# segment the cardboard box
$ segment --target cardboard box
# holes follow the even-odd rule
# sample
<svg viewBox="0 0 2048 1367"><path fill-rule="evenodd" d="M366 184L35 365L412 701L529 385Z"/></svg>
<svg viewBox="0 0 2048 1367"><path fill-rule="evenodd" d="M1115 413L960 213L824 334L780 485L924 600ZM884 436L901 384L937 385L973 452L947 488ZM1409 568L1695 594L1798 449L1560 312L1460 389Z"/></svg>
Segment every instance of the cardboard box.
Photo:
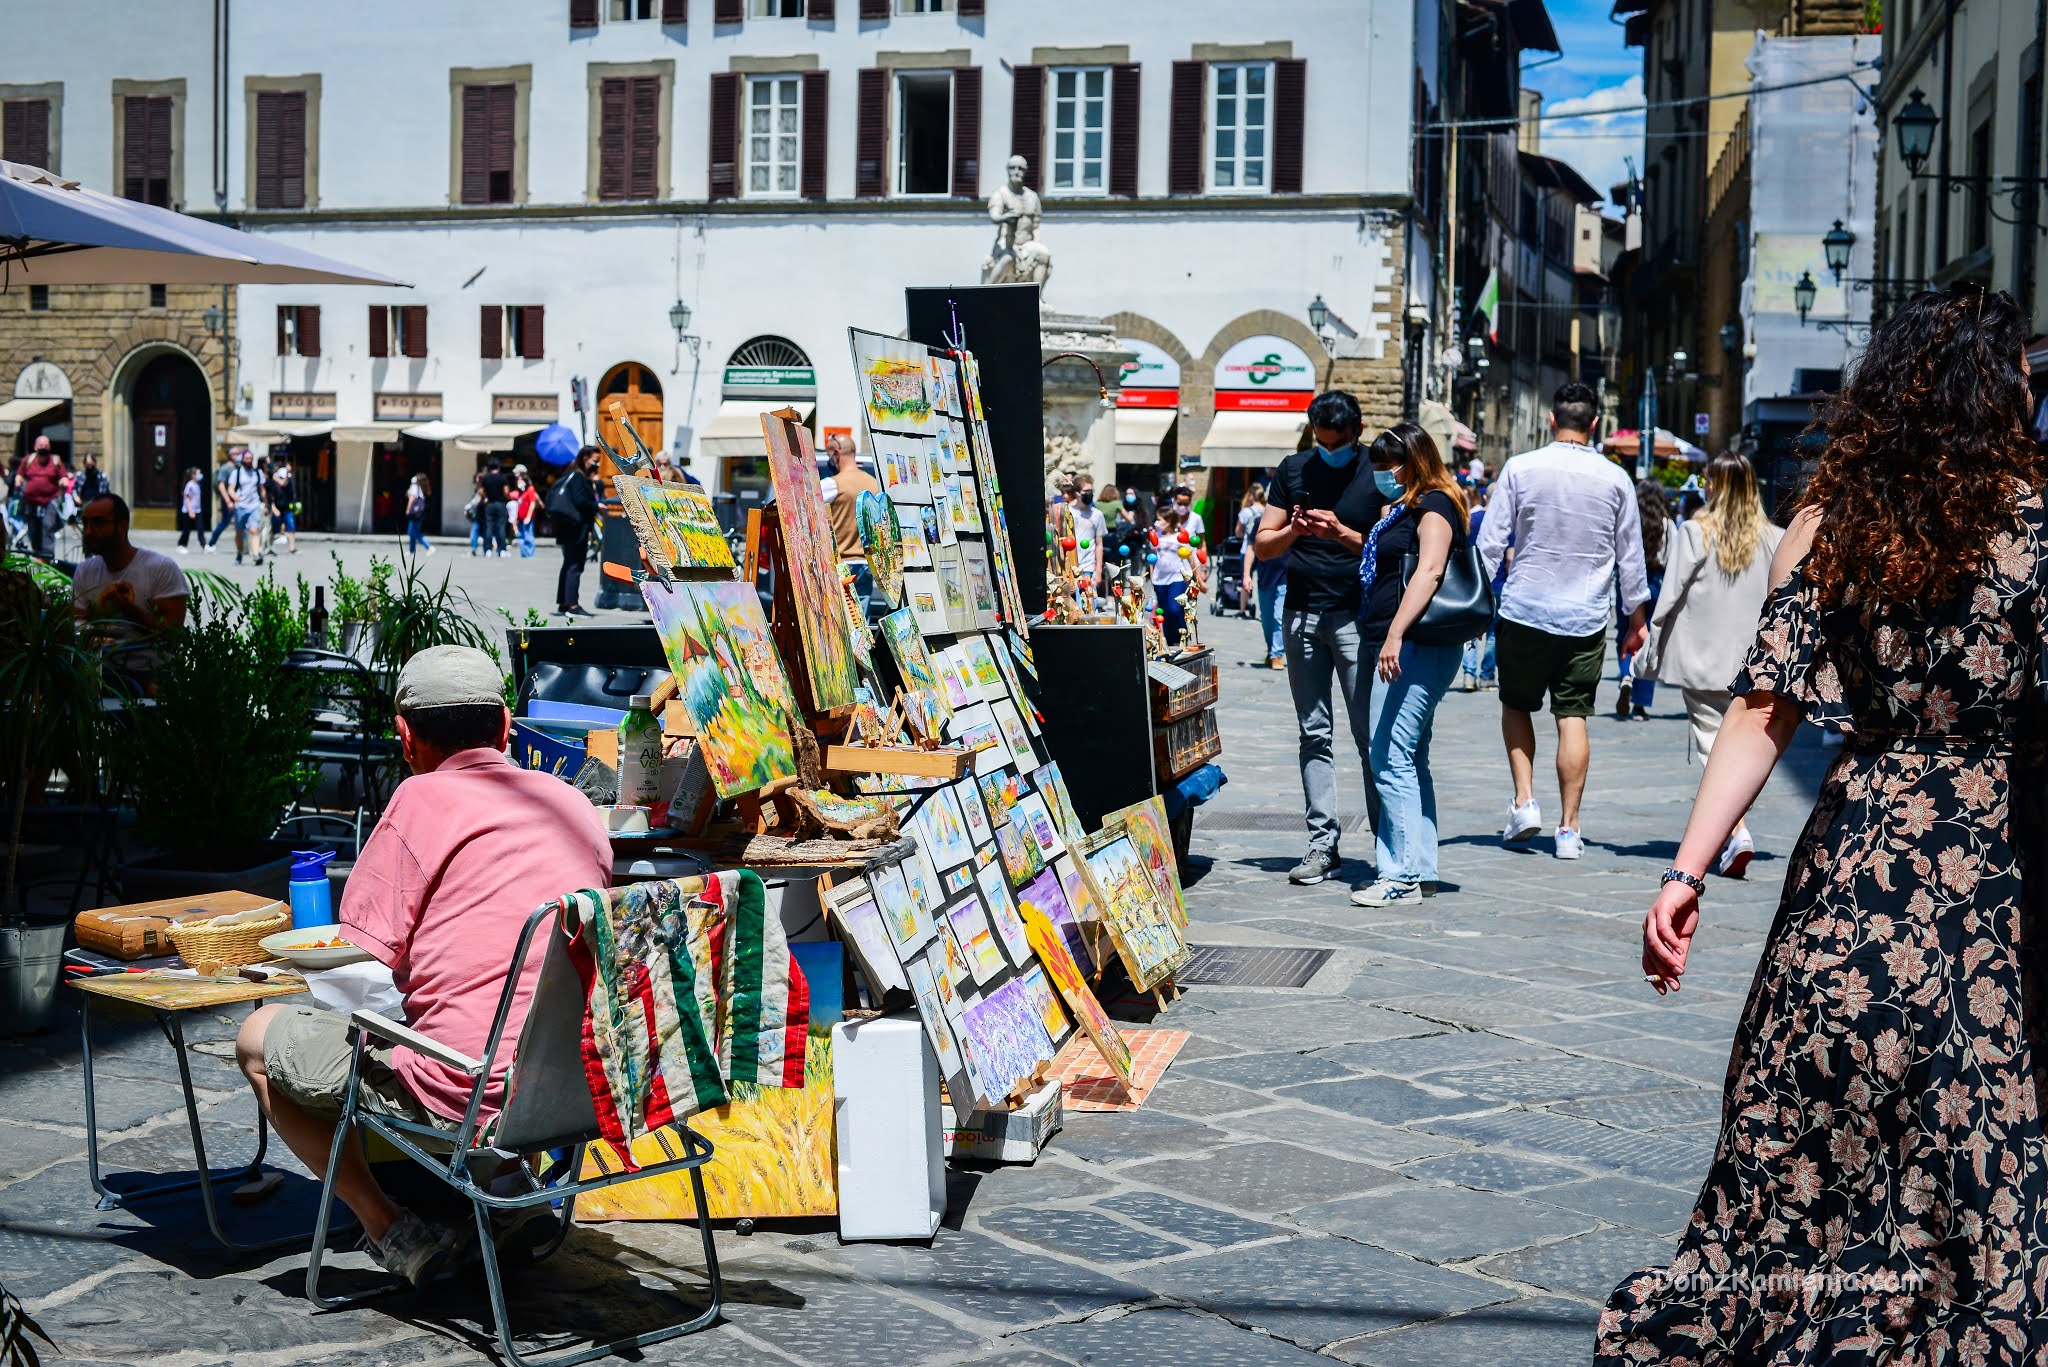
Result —
<svg viewBox="0 0 2048 1367"><path fill-rule="evenodd" d="M278 900L241 892L221 892L92 910L79 913L74 924L80 946L125 961L176 954L167 932L170 925L179 921L232 913L273 905Z"/></svg>
<svg viewBox="0 0 2048 1367"><path fill-rule="evenodd" d="M1017 1110L973 1112L962 1122L949 1103L941 1109L948 1157L1007 1163L1032 1163L1050 1138L1063 1127L1062 1085L1055 1080L1043 1084Z"/></svg>

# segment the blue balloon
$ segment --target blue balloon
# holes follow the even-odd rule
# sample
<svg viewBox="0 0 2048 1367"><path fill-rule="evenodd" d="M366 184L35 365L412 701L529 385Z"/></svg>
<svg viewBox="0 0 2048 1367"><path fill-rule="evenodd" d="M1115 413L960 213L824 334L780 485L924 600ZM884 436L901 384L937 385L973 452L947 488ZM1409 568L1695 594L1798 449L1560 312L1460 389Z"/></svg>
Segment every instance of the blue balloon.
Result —
<svg viewBox="0 0 2048 1367"><path fill-rule="evenodd" d="M566 466L573 462L581 445L574 431L559 423L554 423L543 428L535 437L535 446L540 459L551 466Z"/></svg>
<svg viewBox="0 0 2048 1367"><path fill-rule="evenodd" d="M1157 552L1148 552L1145 557L1147 564L1156 564L1158 557Z"/></svg>

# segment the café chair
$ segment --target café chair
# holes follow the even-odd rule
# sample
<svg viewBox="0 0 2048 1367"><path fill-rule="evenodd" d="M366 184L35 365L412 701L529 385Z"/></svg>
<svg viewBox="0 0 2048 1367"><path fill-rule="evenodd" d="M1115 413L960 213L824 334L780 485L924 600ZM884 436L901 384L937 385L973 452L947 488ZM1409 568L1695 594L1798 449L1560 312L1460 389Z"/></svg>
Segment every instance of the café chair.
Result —
<svg viewBox="0 0 2048 1367"><path fill-rule="evenodd" d="M682 1122L672 1125L684 1151L633 1171L619 1171L588 1179L581 1178L585 1146L600 1135L580 1044L588 1000L566 950L577 929L571 909L556 900L530 914L519 936L481 1061L367 1009L352 1013L349 1036L352 1055L341 1115L323 1182L306 1284L307 1298L322 1309L336 1309L406 1288L402 1280L351 1296L322 1296L319 1278L340 1155L357 1127L380 1136L471 1203L498 1341L507 1359L520 1367L565 1367L692 1333L716 1323L722 1304L722 1283L701 1167L713 1157L713 1145ZM559 1230L531 1255L536 1263L555 1252L567 1236L577 1194L680 1171L689 1172L704 1253L709 1305L692 1320L616 1341L551 1356L524 1356L514 1346L490 1215L556 1204ZM370 1109L359 1089L366 1044L372 1037L414 1050L475 1079L464 1119L454 1135ZM493 1071L486 1062L498 1057L523 964L543 933L543 967L508 1068ZM528 1189L500 1196L474 1174L476 1167L514 1174ZM508 1090L502 1111L486 1123L477 1119L487 1087L495 1076ZM544 1179L536 1178L524 1159L567 1149L571 1159Z"/></svg>

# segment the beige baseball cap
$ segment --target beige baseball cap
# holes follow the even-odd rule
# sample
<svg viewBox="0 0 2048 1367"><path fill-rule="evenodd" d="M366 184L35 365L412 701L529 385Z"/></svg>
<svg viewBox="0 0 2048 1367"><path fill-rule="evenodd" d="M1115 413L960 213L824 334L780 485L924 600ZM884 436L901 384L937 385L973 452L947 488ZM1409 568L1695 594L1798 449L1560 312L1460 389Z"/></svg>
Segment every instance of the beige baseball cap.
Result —
<svg viewBox="0 0 2048 1367"><path fill-rule="evenodd" d="M474 647L444 644L417 653L403 666L398 678L394 706L401 713L440 707L503 704L504 674L498 665L487 653Z"/></svg>

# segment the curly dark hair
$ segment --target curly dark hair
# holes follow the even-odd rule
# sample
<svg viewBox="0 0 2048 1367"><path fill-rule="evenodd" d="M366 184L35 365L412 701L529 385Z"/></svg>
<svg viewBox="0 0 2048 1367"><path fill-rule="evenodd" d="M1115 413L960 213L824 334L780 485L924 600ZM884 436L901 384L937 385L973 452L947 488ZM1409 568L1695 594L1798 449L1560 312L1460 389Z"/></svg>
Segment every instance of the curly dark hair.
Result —
<svg viewBox="0 0 2048 1367"><path fill-rule="evenodd" d="M1980 571L1995 534L2010 529L2014 503L2024 490L2041 488L2045 467L2028 427L2032 404L2023 365L2026 319L2010 294L1967 283L1917 294L1877 330L1843 389L1829 401L1812 430L1825 435L1826 447L1802 502L1822 510L1805 573L1827 602L1856 601L1930 607L1949 599L1966 579Z"/></svg>

